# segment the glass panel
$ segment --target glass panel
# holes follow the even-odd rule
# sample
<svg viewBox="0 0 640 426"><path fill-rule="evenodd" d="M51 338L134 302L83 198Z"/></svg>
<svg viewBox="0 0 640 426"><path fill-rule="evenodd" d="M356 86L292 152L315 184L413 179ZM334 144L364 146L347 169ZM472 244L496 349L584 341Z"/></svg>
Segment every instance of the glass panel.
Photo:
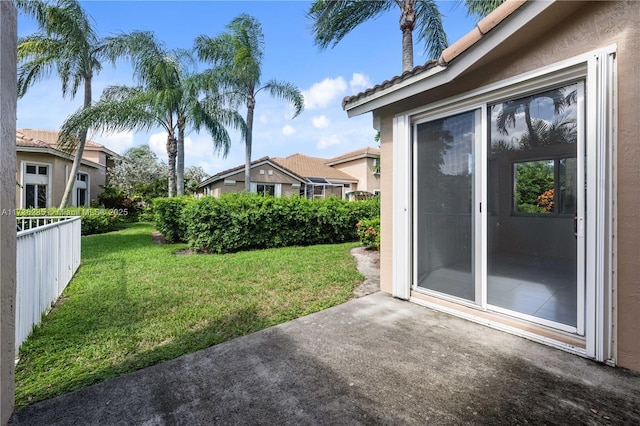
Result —
<svg viewBox="0 0 640 426"><path fill-rule="evenodd" d="M36 189L35 191L36 186L35 185L31 185L27 184L25 190L25 208L32 208L36 207L36 199L35 195Z"/></svg>
<svg viewBox="0 0 640 426"><path fill-rule="evenodd" d="M489 106L490 133L489 137L488 186L487 191L490 203L487 219L488 240L487 285L488 304L532 317L575 327L577 323L577 246L574 231L574 214L576 210L576 179L577 131L578 125L576 105L577 83L550 90Z"/></svg>
<svg viewBox="0 0 640 426"><path fill-rule="evenodd" d="M542 150L546 147L552 147L551 152L556 151L558 146L569 144L575 144L577 140L576 102L577 84L573 84L560 88L554 89L501 103L490 106L491 134L491 151L495 153L507 151L531 151Z"/></svg>
<svg viewBox="0 0 640 426"><path fill-rule="evenodd" d="M41 208L45 208L46 207L47 195L47 189L46 185L37 185L37 194L38 198L37 207Z"/></svg>
<svg viewBox="0 0 640 426"><path fill-rule="evenodd" d="M36 174L36 166L32 165L27 165L26 168L26 173L31 174Z"/></svg>
<svg viewBox="0 0 640 426"><path fill-rule="evenodd" d="M86 189L80 188L78 188L77 191L77 198L76 196L77 202L77 206L85 206L87 205L86 198Z"/></svg>
<svg viewBox="0 0 640 426"><path fill-rule="evenodd" d="M577 211L577 163L576 158L567 158L559 160L559 180L558 213L575 215Z"/></svg>
<svg viewBox="0 0 640 426"><path fill-rule="evenodd" d="M468 300L475 300L475 288L472 264L473 260L472 191L473 164L472 157L476 128L475 112L469 112L417 125L417 140L415 156L417 161L417 176L416 189L417 205L415 210L417 234L417 262L418 286Z"/></svg>
<svg viewBox="0 0 640 426"><path fill-rule="evenodd" d="M41 175L47 175L48 169L47 171L47 166L39 166L38 169L38 174Z"/></svg>
<svg viewBox="0 0 640 426"><path fill-rule="evenodd" d="M268 195L273 196L275 195L275 185L269 184L257 184L257 193L264 196Z"/></svg>

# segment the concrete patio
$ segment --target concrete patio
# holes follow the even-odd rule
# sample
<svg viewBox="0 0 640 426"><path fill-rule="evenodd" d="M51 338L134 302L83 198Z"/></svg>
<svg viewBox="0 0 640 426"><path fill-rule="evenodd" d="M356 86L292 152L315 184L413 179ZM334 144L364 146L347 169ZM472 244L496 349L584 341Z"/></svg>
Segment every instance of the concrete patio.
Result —
<svg viewBox="0 0 640 426"><path fill-rule="evenodd" d="M358 424L510 424L640 424L640 374L605 366L561 351L400 300L378 292L323 311L124 376L18 410L10 423L14 425L193 425L226 424L269 425Z"/></svg>

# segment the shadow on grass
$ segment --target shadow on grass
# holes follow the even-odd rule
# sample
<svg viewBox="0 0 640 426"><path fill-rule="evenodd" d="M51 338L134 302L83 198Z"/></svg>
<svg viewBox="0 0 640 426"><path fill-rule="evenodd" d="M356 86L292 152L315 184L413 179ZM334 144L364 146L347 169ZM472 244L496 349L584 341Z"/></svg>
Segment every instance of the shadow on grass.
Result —
<svg viewBox="0 0 640 426"><path fill-rule="evenodd" d="M228 314L224 317L210 320L203 326L188 332L182 332L173 339L147 350L132 352L131 356L119 363L98 368L92 371L78 374L70 381L59 382L51 381L34 393L19 396L16 404L17 408L28 405L95 384L166 361L224 342L231 339L255 332L268 326L268 321L259 314L256 306L250 306Z"/></svg>

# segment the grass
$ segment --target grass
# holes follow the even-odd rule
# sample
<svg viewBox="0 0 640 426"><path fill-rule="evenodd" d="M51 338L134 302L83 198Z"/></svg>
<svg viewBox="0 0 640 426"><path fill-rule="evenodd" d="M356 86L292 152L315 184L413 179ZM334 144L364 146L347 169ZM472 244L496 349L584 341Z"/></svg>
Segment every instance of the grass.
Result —
<svg viewBox="0 0 640 426"><path fill-rule="evenodd" d="M356 243L262 250L225 255L179 255L174 253L187 246L154 244L150 235L153 228L151 224L134 224L119 232L82 237L82 265L55 307L22 346L16 370L16 406L20 407L124 374L342 303L350 297L354 288L362 279L349 252Z"/></svg>

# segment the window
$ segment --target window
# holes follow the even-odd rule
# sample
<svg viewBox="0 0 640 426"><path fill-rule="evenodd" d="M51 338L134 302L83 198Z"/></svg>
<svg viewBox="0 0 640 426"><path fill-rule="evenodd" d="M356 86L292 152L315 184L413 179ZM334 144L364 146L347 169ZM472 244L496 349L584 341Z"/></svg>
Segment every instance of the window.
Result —
<svg viewBox="0 0 640 426"><path fill-rule="evenodd" d="M42 164L31 164L23 162L21 167L23 171L22 178L22 204L23 208L44 208L49 207L50 187L50 165Z"/></svg>
<svg viewBox="0 0 640 426"><path fill-rule="evenodd" d="M47 185L27 184L25 188L25 208L47 208Z"/></svg>
<svg viewBox="0 0 640 426"><path fill-rule="evenodd" d="M380 159L378 158L374 158L373 161L373 170L374 174L380 174Z"/></svg>
<svg viewBox="0 0 640 426"><path fill-rule="evenodd" d="M514 182L513 207L513 214L531 213L545 215L558 214L576 214L576 157L570 158L550 159L520 162L514 163L513 178Z"/></svg>
<svg viewBox="0 0 640 426"><path fill-rule="evenodd" d="M89 197L89 175L86 173L80 172L76 174L75 190L75 194L74 205L79 207L84 206L88 206L90 202Z"/></svg>
<svg viewBox="0 0 640 426"><path fill-rule="evenodd" d="M257 193L264 196L275 196L275 184L266 184L258 183L257 186Z"/></svg>

